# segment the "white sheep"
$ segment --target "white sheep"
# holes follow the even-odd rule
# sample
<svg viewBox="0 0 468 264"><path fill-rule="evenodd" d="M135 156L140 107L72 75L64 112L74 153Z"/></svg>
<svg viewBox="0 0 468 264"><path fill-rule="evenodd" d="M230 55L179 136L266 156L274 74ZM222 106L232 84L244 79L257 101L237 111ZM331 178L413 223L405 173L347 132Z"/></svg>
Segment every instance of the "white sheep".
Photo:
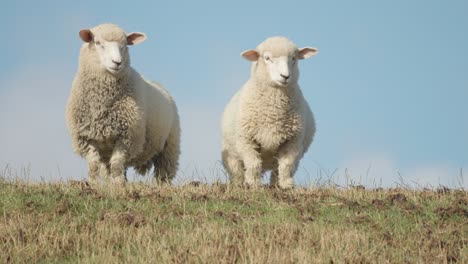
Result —
<svg viewBox="0 0 468 264"><path fill-rule="evenodd" d="M315 124L313 115L297 83L299 76L297 61L311 57L317 53L317 49L309 47L299 49L288 39L284 37L272 37L267 39L254 50L247 50L240 55L252 62L251 77L246 83L233 97L226 107L222 119L222 156L223 164L230 177L231 181L236 184L245 184L249 186L258 186L261 175L268 170L272 170L270 184L282 188L289 188L294 186L293 176L298 166L299 161L307 150L313 139L315 132Z"/></svg>
<svg viewBox="0 0 468 264"><path fill-rule="evenodd" d="M72 139L72 145L75 152L87 160L88 164L88 179L94 183L99 175L105 177L111 176L112 181L123 185L126 181L126 169L132 165L140 175L146 174L154 164L154 175L157 180L164 181L170 181L176 173L180 151L180 130L179 119L175 102L167 91L162 85L146 80L131 67L128 46L140 43L146 39L146 35L138 32L127 34L118 26L111 24L102 24L91 29L84 29L79 32L79 36L84 42L80 50L79 65L72 87L66 110L66 116L67 126Z"/></svg>

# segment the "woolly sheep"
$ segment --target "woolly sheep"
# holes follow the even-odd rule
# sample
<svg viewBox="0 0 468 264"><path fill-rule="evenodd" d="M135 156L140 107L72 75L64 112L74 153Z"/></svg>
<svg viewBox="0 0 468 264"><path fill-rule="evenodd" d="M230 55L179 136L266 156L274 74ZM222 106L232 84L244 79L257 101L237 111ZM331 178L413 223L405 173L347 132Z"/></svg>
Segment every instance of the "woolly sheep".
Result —
<svg viewBox="0 0 468 264"><path fill-rule="evenodd" d="M164 181L170 181L174 176L177 170L180 151L180 130L178 113L174 100L165 88L158 83L147 81L130 66L130 58L127 46L143 42L146 38L145 34L138 32L127 34L118 26L111 24L102 24L90 29L84 29L79 32L79 36L84 42L80 51L78 69L72 87L66 110L66 116L67 126L72 139L73 150L88 161L88 178L90 182L95 182L98 176L110 177L113 183L122 184L126 183L126 171L128 167L133 166L139 174L146 174L154 164L154 175L157 180Z"/></svg>
<svg viewBox="0 0 468 264"><path fill-rule="evenodd" d="M268 170L272 170L270 184L282 188L289 188L294 186L293 176L301 159L311 143L315 133L315 124L313 115L297 83L299 76L297 60L309 58L317 53L317 49L309 47L299 49L288 39L284 37L272 37L267 39L254 50L246 50L240 55L252 62L251 77L233 97L226 107L222 119L222 158L224 166L234 184L245 184L249 186L258 186L261 175Z"/></svg>

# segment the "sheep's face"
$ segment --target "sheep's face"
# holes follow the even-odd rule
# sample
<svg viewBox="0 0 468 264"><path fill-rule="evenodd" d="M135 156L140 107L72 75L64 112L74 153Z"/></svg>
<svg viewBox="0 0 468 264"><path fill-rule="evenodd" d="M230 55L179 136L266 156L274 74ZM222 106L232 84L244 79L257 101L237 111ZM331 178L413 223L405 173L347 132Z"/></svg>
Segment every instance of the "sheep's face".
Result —
<svg viewBox="0 0 468 264"><path fill-rule="evenodd" d="M272 53L268 51L263 53L260 59L265 66L271 81L274 85L279 86L287 86L292 79L295 79L296 76L294 76L297 71L296 56L294 55L287 55L283 56L273 57Z"/></svg>
<svg viewBox="0 0 468 264"><path fill-rule="evenodd" d="M125 34L122 30L112 31L111 32L103 30L99 33L99 27L92 31L88 29L80 30L80 36L83 41L89 43L89 48L96 51L100 68L105 70L113 75L118 75L131 64L130 63L127 45L134 45L143 42L146 38L145 34L137 32L135 33Z"/></svg>
<svg viewBox="0 0 468 264"><path fill-rule="evenodd" d="M267 40L259 46L256 50L248 50L240 54L249 61L255 62L254 66L255 74L262 76L255 76L267 81L272 85L278 87L287 87L289 84L297 82L299 74L297 63L297 60L309 58L317 53L317 49L309 47L298 49L288 39L281 37L274 37Z"/></svg>

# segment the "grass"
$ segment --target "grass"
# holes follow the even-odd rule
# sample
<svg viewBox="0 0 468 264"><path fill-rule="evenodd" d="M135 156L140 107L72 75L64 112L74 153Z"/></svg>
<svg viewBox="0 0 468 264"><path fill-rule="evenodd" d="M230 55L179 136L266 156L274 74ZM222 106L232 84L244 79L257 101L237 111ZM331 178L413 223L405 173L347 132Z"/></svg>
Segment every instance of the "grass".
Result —
<svg viewBox="0 0 468 264"><path fill-rule="evenodd" d="M314 188L298 188L286 191L264 188L249 190L222 184L206 185L198 183L181 186L130 184L124 189L115 189L100 187L93 188L84 182L73 182L58 184L34 184L0 181L0 262L7 263L30 262L91 262L96 263L123 262L140 263L144 262L163 263L399 263L468 263L468 193L462 190L413 190L405 189L367 190L363 188L337 189L328 187Z"/></svg>

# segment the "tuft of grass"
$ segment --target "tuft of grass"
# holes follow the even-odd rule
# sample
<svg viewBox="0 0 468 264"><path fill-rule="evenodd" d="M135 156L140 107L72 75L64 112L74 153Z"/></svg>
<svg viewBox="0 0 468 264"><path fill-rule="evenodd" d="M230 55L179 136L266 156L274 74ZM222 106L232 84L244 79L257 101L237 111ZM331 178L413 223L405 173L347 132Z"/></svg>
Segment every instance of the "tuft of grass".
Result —
<svg viewBox="0 0 468 264"><path fill-rule="evenodd" d="M88 262L227 263L370 263L433 263L468 262L468 193L463 190L427 190L389 189L367 190L363 187L343 189L329 187L301 188L286 190L263 188L252 190L222 184L206 185L198 182L182 186L131 184L121 189L93 187L84 182L73 182L58 184L34 184L0 181L0 262Z"/></svg>

